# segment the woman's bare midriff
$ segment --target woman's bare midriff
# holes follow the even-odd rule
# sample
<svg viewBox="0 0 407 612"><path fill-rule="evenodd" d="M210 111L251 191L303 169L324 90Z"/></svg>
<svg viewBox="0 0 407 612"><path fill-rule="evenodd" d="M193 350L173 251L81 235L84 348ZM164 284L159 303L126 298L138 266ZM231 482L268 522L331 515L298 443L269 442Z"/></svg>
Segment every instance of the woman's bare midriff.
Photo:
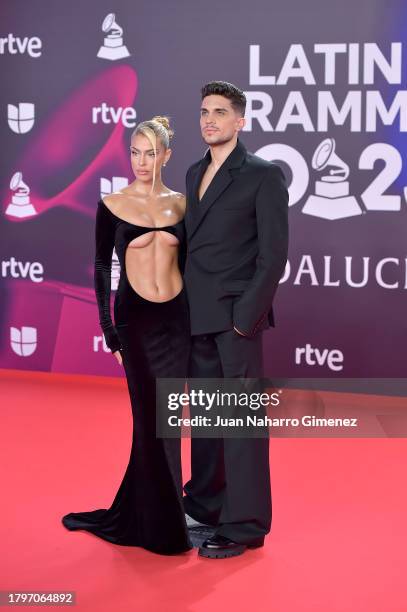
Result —
<svg viewBox="0 0 407 612"><path fill-rule="evenodd" d="M144 299L154 302L162 302L170 300L180 293L184 284L178 265L178 249L179 243L177 237L167 231L153 229L134 239L128 244L125 254L125 263L127 279L132 289ZM133 224L149 228L173 226L183 218L185 202L182 195L172 191L160 193L152 200L130 194L126 188L120 193L113 194L104 198L105 203L115 215Z"/></svg>

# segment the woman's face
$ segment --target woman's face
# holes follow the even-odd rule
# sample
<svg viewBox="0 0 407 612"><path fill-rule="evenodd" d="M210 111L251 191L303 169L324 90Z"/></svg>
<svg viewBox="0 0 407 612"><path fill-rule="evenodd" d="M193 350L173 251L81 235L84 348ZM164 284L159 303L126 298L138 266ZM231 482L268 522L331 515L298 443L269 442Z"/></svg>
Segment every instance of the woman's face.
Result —
<svg viewBox="0 0 407 612"><path fill-rule="evenodd" d="M134 174L138 180L145 182L152 182L154 174L154 160L156 157L155 168L155 174L156 178L160 176L161 168L163 164L169 157L168 150L167 151L158 137L156 141L156 156L152 144L148 138L143 134L139 133L132 138L130 147L131 153L131 163Z"/></svg>

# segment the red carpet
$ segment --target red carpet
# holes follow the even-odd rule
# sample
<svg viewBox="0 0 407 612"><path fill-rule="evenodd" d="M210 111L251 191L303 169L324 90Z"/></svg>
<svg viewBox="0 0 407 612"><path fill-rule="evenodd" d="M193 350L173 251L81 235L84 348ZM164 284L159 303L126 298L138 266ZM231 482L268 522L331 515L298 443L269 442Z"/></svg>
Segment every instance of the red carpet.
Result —
<svg viewBox="0 0 407 612"><path fill-rule="evenodd" d="M109 506L123 475L130 450L131 412L124 380L57 374L0 371L2 418L2 498L0 591L76 591L78 611L202 612L230 610L260 612L407 612L407 490L406 485L407 439L271 439L270 452L273 500L273 527L264 547L227 560L198 559L195 550L182 556L164 557L136 548L112 545L86 532L68 532L59 521L64 513ZM188 478L188 440L184 440L184 479ZM64 610L67 606L54 606L51 610Z"/></svg>

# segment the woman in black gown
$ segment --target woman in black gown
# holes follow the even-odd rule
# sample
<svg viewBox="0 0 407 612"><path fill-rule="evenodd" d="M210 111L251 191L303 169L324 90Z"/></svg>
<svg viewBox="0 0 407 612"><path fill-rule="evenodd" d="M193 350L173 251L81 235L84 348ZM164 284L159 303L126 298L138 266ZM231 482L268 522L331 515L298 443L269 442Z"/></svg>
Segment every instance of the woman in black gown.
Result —
<svg viewBox="0 0 407 612"><path fill-rule="evenodd" d="M136 180L123 190L98 201L96 219L95 289L101 326L108 346L125 369L133 416L133 438L129 462L123 479L110 508L66 514L61 521L70 530L86 530L112 543L142 547L160 554L179 553L191 549L182 501L180 439L156 438L155 378L186 378L190 338L188 307L181 274L183 249L185 242L183 219L185 208L185 197L165 187L161 180L161 168L170 158L169 140L172 135L167 117L157 117L136 126L131 139L131 161ZM114 325L110 312L111 261L114 246L121 266L121 274L114 304Z"/></svg>

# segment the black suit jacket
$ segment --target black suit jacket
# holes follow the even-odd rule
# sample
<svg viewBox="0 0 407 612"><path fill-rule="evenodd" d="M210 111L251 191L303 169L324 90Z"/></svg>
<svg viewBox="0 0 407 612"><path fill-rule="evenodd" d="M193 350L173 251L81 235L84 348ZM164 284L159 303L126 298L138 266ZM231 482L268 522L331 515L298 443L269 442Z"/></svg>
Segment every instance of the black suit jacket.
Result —
<svg viewBox="0 0 407 612"><path fill-rule="evenodd" d="M281 168L248 152L239 139L237 145L217 172L201 200L198 195L199 184L211 159L209 148L204 158L189 168L186 177L187 206L185 216L187 239L187 250L184 277L190 308L192 335L228 330L234 326L248 336L252 336L258 331L274 324L272 304L275 293L286 264L288 244L288 193Z"/></svg>

